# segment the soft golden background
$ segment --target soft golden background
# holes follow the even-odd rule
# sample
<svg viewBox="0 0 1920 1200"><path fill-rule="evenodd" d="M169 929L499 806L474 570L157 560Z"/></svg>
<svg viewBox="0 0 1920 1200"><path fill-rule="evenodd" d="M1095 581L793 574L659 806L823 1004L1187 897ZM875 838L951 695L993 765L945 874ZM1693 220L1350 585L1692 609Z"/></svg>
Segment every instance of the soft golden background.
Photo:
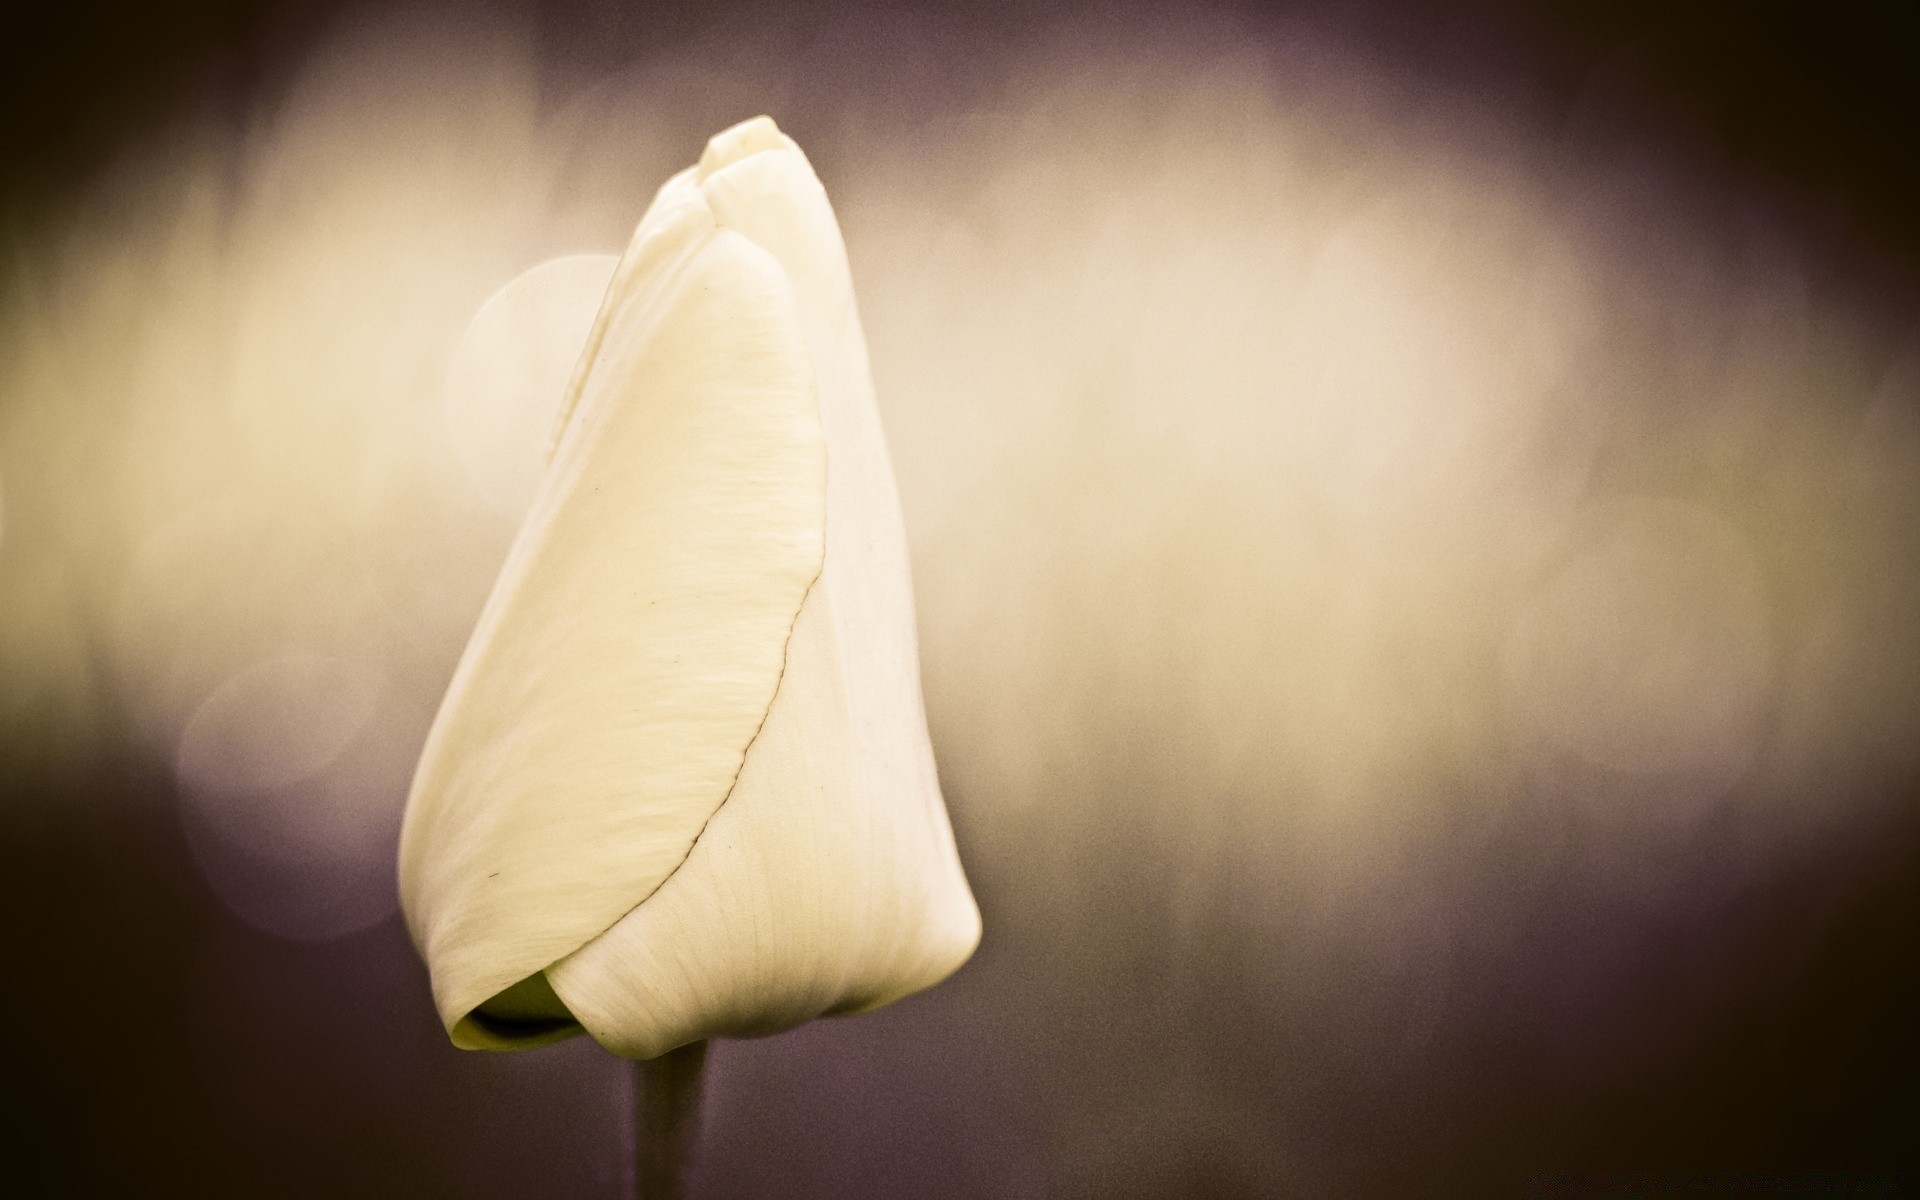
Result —
<svg viewBox="0 0 1920 1200"><path fill-rule="evenodd" d="M733 120L768 111L812 154L844 225L912 540L930 721L956 827L988 929L978 959L945 987L880 1014L716 1049L700 1195L957 1196L1510 1195L1559 1172L1904 1168L1912 1113L1916 726L1920 721L1920 350L1910 273L1845 176L1810 190L1728 154L1723 129L1605 54L1555 76L1471 23L1415 53L1373 24L1231 12L857 10L816 18L736 7L660 27L589 5L566 11L343 11L222 51L10 226L0 281L0 695L19 886L14 1028L58 1035L24 1077L93 1157L47 1154L46 1181L201 1195L616 1195L624 1152L624 1068L583 1043L512 1059L464 1057L442 1044L395 911L392 844L414 757L538 469L548 417L616 252L656 186Z"/></svg>

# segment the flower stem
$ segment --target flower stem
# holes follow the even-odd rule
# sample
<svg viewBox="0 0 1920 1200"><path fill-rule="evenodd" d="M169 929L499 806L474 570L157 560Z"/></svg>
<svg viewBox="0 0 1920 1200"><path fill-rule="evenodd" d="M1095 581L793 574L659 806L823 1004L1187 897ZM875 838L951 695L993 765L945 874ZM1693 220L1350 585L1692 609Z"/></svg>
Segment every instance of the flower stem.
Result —
<svg viewBox="0 0 1920 1200"><path fill-rule="evenodd" d="M698 1132L703 1073L708 1043L702 1039L652 1059L636 1063L636 1122L637 1156L634 1177L637 1200L685 1200Z"/></svg>

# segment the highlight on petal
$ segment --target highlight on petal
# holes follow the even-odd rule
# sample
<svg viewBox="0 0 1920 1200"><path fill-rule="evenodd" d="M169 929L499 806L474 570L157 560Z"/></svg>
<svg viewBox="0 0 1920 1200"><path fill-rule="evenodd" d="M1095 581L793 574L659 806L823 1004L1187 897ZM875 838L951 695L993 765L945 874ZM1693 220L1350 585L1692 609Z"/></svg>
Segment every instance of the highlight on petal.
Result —
<svg viewBox="0 0 1920 1200"><path fill-rule="evenodd" d="M417 774L402 849L402 896L449 1031L460 1046L515 1049L585 1030L615 1053L646 1059L708 1035L770 1033L822 1014L868 1010L940 981L970 956L980 931L939 790L922 709L905 539L841 240L823 189L800 150L764 116L716 135L699 161L664 184L620 262L560 410L553 460L448 693Z"/></svg>

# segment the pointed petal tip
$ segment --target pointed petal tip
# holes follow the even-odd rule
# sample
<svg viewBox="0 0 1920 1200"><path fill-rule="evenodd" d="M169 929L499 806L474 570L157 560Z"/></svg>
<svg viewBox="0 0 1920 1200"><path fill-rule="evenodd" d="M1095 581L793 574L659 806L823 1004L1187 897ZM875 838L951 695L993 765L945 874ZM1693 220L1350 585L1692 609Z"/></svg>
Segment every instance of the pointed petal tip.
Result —
<svg viewBox="0 0 1920 1200"><path fill-rule="evenodd" d="M798 149L797 145L782 132L770 116L760 115L739 123L710 138L696 168L695 180L702 183L712 175L758 153L781 149Z"/></svg>

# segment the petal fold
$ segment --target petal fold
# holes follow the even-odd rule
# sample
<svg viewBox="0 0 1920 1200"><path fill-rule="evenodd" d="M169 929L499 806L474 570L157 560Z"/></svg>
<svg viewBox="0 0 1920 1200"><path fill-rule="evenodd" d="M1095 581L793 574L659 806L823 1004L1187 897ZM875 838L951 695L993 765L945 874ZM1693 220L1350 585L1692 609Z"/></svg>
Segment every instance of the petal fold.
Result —
<svg viewBox="0 0 1920 1200"><path fill-rule="evenodd" d="M526 1031L491 1032L470 1017L475 1007L607 930L671 874L730 790L777 689L789 633L824 557L824 448L812 374L791 285L766 251L691 206L676 208L630 252L647 259L647 270L618 272L597 346L538 496L503 569L429 737L415 781L401 848L402 889L411 929L432 971L437 1003L457 1042L478 1046L520 1041Z"/></svg>

